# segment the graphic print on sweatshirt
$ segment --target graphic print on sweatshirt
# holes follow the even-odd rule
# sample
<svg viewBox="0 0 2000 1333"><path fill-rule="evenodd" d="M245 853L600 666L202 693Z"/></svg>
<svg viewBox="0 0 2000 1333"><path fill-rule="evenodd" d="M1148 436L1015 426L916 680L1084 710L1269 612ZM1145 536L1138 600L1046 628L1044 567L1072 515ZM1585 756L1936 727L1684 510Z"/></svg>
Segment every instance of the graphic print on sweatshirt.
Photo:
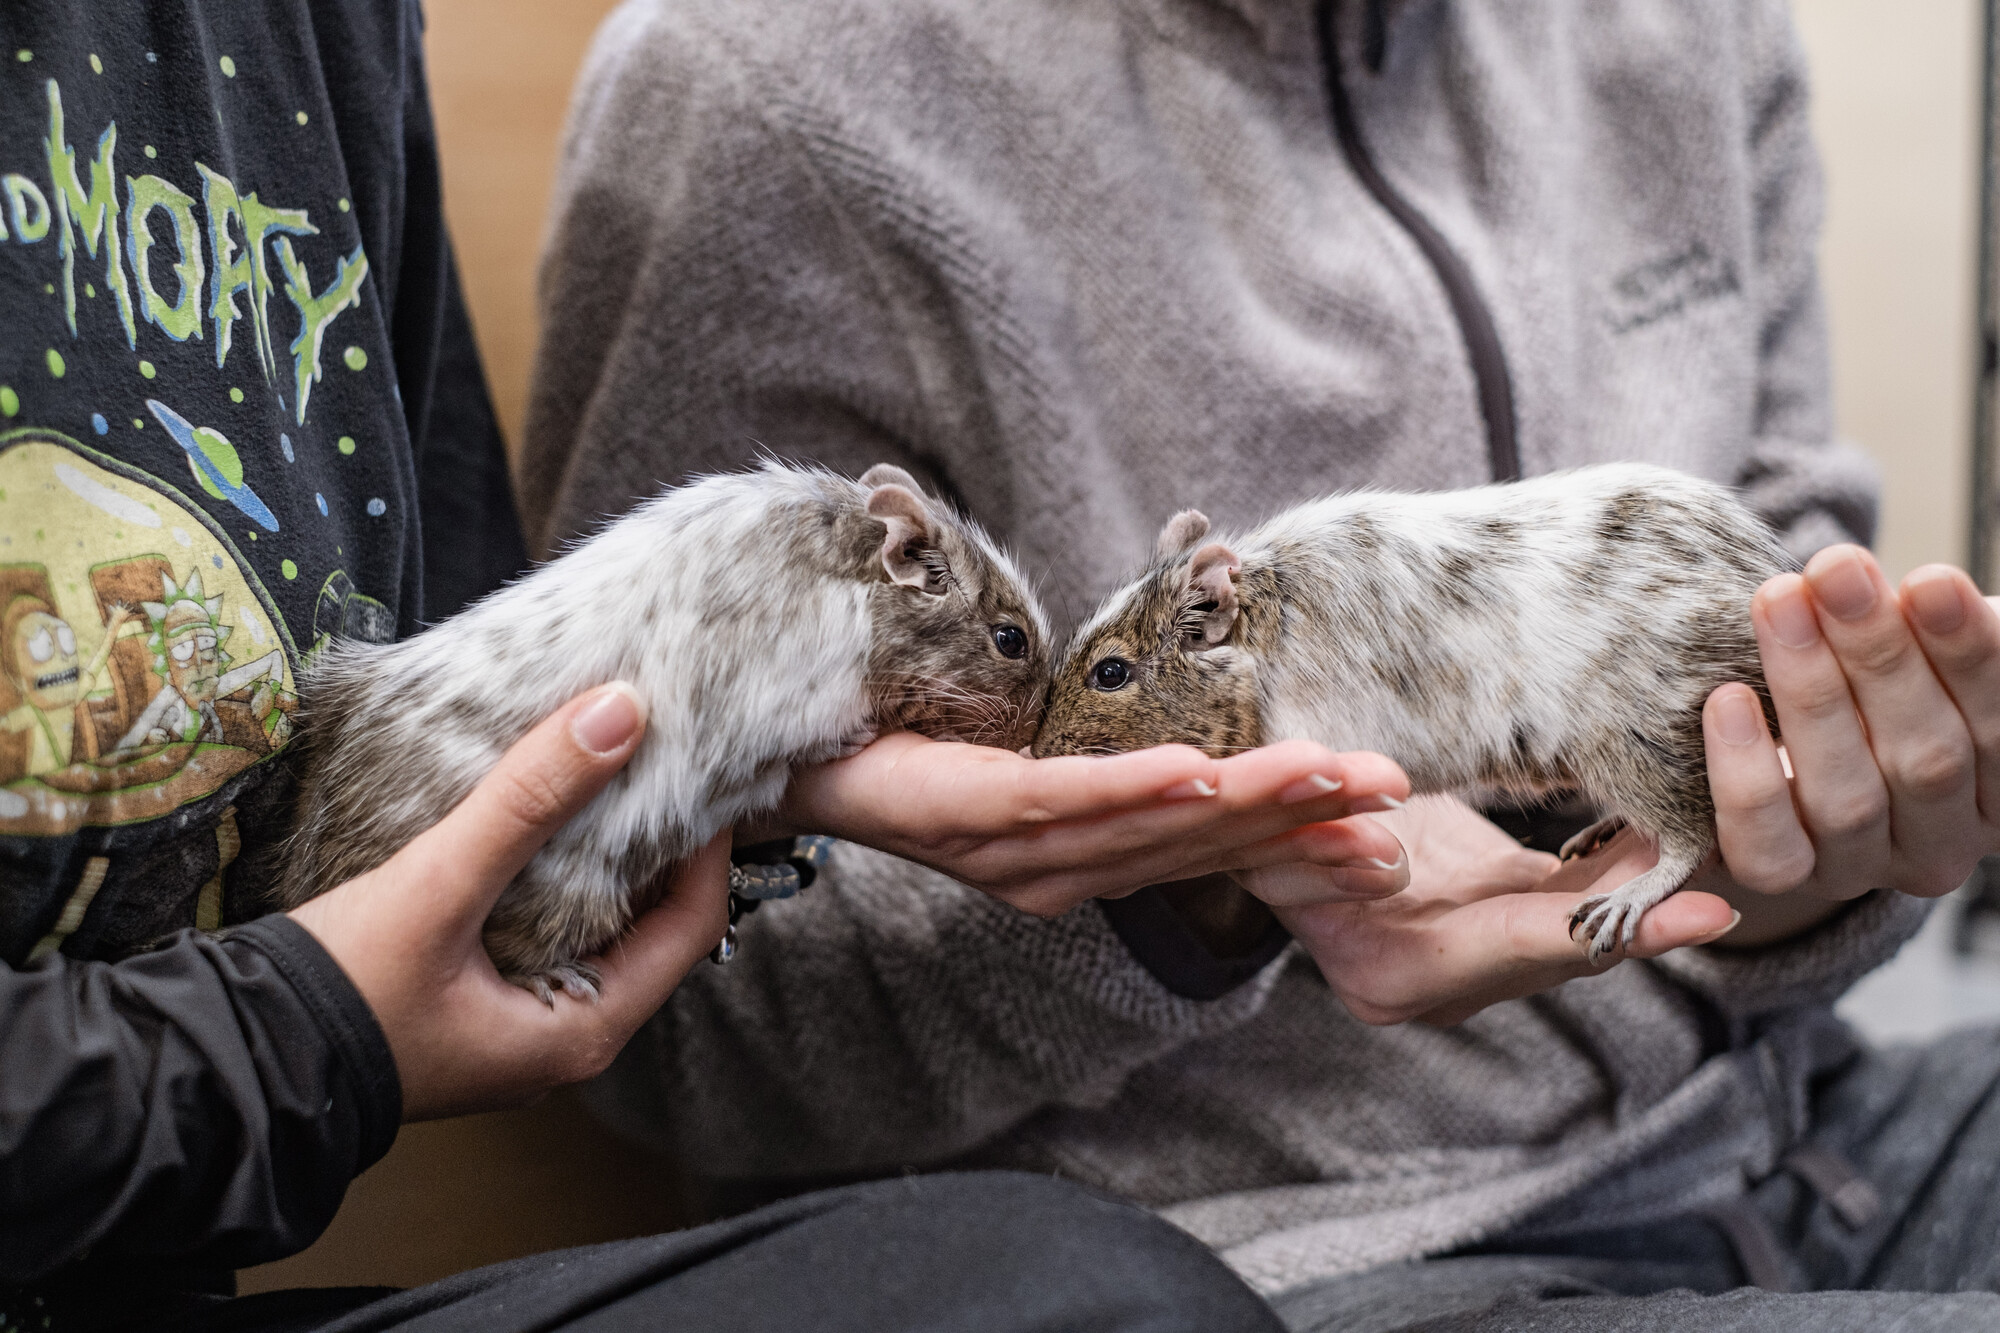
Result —
<svg viewBox="0 0 2000 1333"><path fill-rule="evenodd" d="M88 934L128 937L159 927L222 922L220 876L241 845L236 820L295 733L297 671L333 635L393 638L411 523L407 433L396 394L390 342L328 100L310 58L253 13L217 18L192 5L130 3L0 18L0 551L0 956L17 965L64 943L93 911L126 921ZM116 905L108 888L144 871L146 890L181 902Z"/></svg>

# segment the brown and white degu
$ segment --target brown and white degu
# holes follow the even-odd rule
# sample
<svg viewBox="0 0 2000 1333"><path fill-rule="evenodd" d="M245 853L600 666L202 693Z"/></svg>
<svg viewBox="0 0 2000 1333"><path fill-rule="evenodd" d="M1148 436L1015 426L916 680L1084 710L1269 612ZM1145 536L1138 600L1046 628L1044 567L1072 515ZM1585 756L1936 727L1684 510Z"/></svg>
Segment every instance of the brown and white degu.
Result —
<svg viewBox="0 0 2000 1333"><path fill-rule="evenodd" d="M399 645L332 644L302 677L304 777L276 898L289 908L378 865L453 807L516 740L572 696L613 679L632 683L650 710L647 731L631 761L579 815L562 828L503 892L484 930L487 949L504 976L552 1001L554 988L591 996L597 978L587 963L645 907L663 872L728 826L777 804L793 767L838 756L891 729L1018 749L1029 740L1042 706L1051 661L1045 616L1008 556L976 525L924 493L905 471L883 464L854 481L820 469L769 463L754 471L710 477L659 495L560 557L447 621Z"/></svg>
<svg viewBox="0 0 2000 1333"><path fill-rule="evenodd" d="M1748 608L1759 584L1796 564L1728 489L1656 466L1618 464L1581 468L1515 483L1432 494L1351 493L1317 500L1275 517L1241 537L1210 539L1208 520L1193 509L1175 516L1161 532L1153 565L1103 604L1063 654L1034 754L1109 753L1180 741L1217 756L1292 737L1385 754L1403 766L1415 791L1534 797L1569 789L1591 799L1607 818L1571 842L1587 848L1625 822L1658 842L1658 864L1613 893L1585 900L1571 920L1592 959L1632 940L1642 914L1679 888L1716 845L1714 810L1705 770L1701 707L1711 690L1732 680L1752 685L1771 712Z"/></svg>

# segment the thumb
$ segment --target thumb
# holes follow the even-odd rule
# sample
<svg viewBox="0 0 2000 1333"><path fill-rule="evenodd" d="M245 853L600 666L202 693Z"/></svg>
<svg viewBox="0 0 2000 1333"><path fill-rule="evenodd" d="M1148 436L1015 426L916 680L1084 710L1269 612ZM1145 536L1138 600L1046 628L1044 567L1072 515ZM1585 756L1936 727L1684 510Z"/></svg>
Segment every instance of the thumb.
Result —
<svg viewBox="0 0 2000 1333"><path fill-rule="evenodd" d="M509 749L482 780L444 819L411 842L398 859L408 858L420 880L444 890L442 907L482 922L502 890L552 836L590 802L631 757L645 729L645 706L634 687L615 681L576 698L543 721Z"/></svg>

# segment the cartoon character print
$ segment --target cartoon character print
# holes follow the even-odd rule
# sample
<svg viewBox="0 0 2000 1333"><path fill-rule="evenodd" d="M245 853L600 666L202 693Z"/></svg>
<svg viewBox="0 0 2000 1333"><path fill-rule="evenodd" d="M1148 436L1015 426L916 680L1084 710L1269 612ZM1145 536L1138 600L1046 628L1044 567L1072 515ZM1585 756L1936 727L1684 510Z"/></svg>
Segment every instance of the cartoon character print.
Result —
<svg viewBox="0 0 2000 1333"><path fill-rule="evenodd" d="M296 702L291 649L282 624L229 540L169 487L49 432L17 432L0 438L0 556L37 556L0 562L0 833L48 834L152 818L212 792L237 774L277 752L291 739Z"/></svg>
<svg viewBox="0 0 2000 1333"><path fill-rule="evenodd" d="M219 700L241 702L260 727L279 731L278 744L290 731L284 712L274 710L283 685L283 656L275 650L245 665L229 668L232 658L221 646L234 631L220 620L222 597L205 598L198 571L182 589L170 575L162 574L163 601L143 603L152 631L144 642L153 655L152 668L166 682L118 744L120 750L179 741L228 742L216 705Z"/></svg>
<svg viewBox="0 0 2000 1333"><path fill-rule="evenodd" d="M77 637L71 625L58 615L46 597L23 591L11 597L0 616L0 666L19 703L0 722L0 732L27 739L26 770L37 773L67 765L74 748L74 705L95 691L117 635L130 614L130 608L116 607L100 646L88 664L80 662Z"/></svg>

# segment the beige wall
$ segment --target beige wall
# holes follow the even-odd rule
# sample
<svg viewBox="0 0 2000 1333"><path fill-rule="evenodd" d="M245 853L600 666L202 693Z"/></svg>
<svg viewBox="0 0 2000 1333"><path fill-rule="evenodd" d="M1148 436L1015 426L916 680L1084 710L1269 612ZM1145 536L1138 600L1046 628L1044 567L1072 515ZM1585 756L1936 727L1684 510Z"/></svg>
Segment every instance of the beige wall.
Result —
<svg viewBox="0 0 2000 1333"><path fill-rule="evenodd" d="M1824 259L1831 306L1840 428L1881 460L1888 485L1881 548L1897 573L1930 559L1962 560L1971 290L1977 0L1800 0L1799 19L1818 77L1816 118L1828 165L1830 198ZM245 1273L245 1291L308 1283L419 1283L469 1266L567 1244L661 1229L687 1214L672 1177L611 1139L565 1095L534 1109L407 1129L387 1159L359 1181L327 1236L299 1257ZM510 442L518 441L533 339L534 263L568 85L591 32L611 0L427 0L432 81L444 154L447 204L497 405Z"/></svg>
<svg viewBox="0 0 2000 1333"><path fill-rule="evenodd" d="M535 335L534 275L562 122L573 77L598 21L614 7L614 0L427 0L427 46L433 99L442 149L446 204L470 305L501 423L510 447L518 446Z"/></svg>
<svg viewBox="0 0 2000 1333"><path fill-rule="evenodd" d="M1877 546L1894 576L1927 561L1965 562L1974 320L1979 19L1978 0L1795 0L1795 10L1815 76L1815 122L1826 165L1829 198L1822 262L1832 321L1838 429L1873 454L1884 473L1883 524Z"/></svg>

